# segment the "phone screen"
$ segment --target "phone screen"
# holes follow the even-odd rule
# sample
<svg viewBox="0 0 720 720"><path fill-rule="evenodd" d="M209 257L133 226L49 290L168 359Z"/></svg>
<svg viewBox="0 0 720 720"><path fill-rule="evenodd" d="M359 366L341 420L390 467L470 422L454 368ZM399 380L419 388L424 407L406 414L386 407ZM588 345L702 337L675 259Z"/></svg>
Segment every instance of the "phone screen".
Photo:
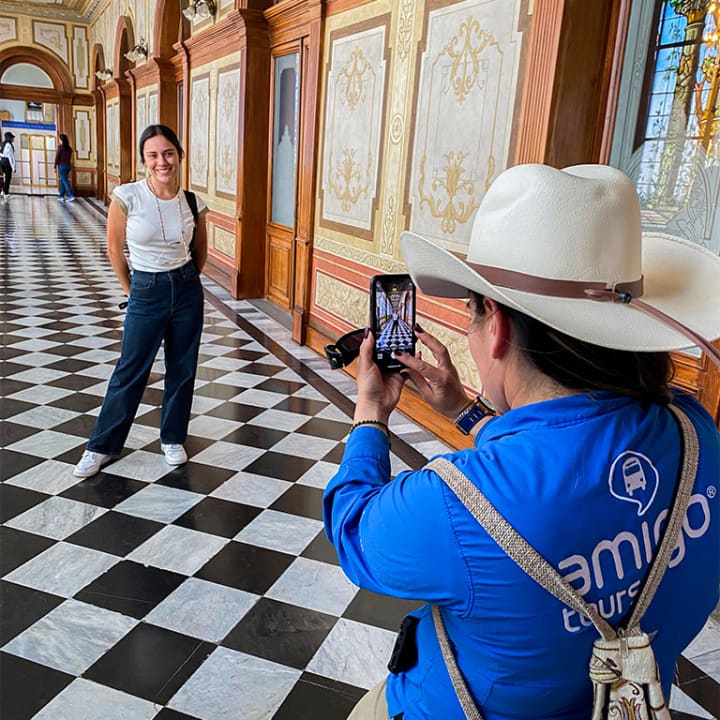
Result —
<svg viewBox="0 0 720 720"><path fill-rule="evenodd" d="M374 361L385 370L399 370L404 366L393 356L396 350L414 355L415 341L413 330L415 322L415 287L408 275L381 275L371 278L371 327L375 340Z"/></svg>

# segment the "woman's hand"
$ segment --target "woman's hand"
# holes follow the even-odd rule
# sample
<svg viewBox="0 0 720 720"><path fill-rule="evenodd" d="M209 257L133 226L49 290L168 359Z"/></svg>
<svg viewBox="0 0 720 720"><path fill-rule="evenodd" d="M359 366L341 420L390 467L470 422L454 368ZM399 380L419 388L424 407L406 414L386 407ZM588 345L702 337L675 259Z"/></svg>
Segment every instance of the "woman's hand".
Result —
<svg viewBox="0 0 720 720"><path fill-rule="evenodd" d="M447 417L454 420L470 402L461 382L457 370L451 360L447 349L439 340L416 325L415 330L416 337L429 349L436 362L435 366L423 361L421 353L416 356L403 353L395 355L407 368L401 372L411 380L424 400L433 408Z"/></svg>
<svg viewBox="0 0 720 720"><path fill-rule="evenodd" d="M399 372L390 372L383 374L377 364L373 361L374 335L368 331L361 345L358 360L357 382L358 394L354 418L355 422L366 420L378 420L387 424L391 412L397 405L405 379Z"/></svg>

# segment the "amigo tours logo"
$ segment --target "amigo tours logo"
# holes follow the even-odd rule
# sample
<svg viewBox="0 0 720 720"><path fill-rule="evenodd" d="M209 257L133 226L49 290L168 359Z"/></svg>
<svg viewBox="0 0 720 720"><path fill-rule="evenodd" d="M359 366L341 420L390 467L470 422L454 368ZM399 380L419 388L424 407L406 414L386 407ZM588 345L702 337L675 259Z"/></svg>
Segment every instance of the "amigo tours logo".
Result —
<svg viewBox="0 0 720 720"><path fill-rule="evenodd" d="M643 516L650 507L656 495L659 484L659 473L649 458L641 453L630 451L625 451L618 456L612 464L609 474L609 486L611 494L618 499L638 505L638 516Z"/></svg>

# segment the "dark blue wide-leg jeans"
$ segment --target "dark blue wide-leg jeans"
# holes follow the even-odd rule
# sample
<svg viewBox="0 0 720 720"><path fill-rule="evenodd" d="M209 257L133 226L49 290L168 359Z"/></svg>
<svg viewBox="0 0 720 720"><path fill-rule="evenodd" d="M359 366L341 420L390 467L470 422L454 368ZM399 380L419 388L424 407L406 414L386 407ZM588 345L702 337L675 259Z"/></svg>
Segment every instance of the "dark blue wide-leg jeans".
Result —
<svg viewBox="0 0 720 720"><path fill-rule="evenodd" d="M165 373L161 418L160 438L163 443L185 443L189 422L203 319L203 293L197 268L192 261L181 268L167 272L154 273L133 271L131 281L131 289L125 321L120 359L111 377L99 416L87 446L89 450L110 455L118 455L123 447L144 392L152 366L160 344L164 339Z"/></svg>

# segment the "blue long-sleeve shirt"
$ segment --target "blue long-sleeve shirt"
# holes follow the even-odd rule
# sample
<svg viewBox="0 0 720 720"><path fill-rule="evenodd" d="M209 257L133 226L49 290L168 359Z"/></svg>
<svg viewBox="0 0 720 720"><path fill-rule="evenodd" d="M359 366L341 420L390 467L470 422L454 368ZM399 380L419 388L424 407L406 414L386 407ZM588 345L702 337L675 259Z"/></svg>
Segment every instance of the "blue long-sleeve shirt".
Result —
<svg viewBox="0 0 720 720"><path fill-rule="evenodd" d="M459 665L486 720L542 719L587 720L593 699L588 669L592 643L599 636L593 626L530 579L492 540L436 474L428 470L402 472L392 482L387 437L377 427L362 426L351 433L340 468L324 493L325 528L347 575L357 585L382 594L439 604ZM505 517L613 625L621 624L652 558L678 476L680 430L667 409L606 393L582 394L521 407L488 422L477 435L474 448L445 455L470 478ZM709 414L691 397L679 394L674 402L690 416L700 438L700 462L685 523L668 571L640 626L651 635L667 698L677 657L698 632L717 603L720 580L720 437ZM403 711L405 720L463 720L438 644L427 605L417 613L418 662L411 670L388 677L387 698L391 717Z"/></svg>

